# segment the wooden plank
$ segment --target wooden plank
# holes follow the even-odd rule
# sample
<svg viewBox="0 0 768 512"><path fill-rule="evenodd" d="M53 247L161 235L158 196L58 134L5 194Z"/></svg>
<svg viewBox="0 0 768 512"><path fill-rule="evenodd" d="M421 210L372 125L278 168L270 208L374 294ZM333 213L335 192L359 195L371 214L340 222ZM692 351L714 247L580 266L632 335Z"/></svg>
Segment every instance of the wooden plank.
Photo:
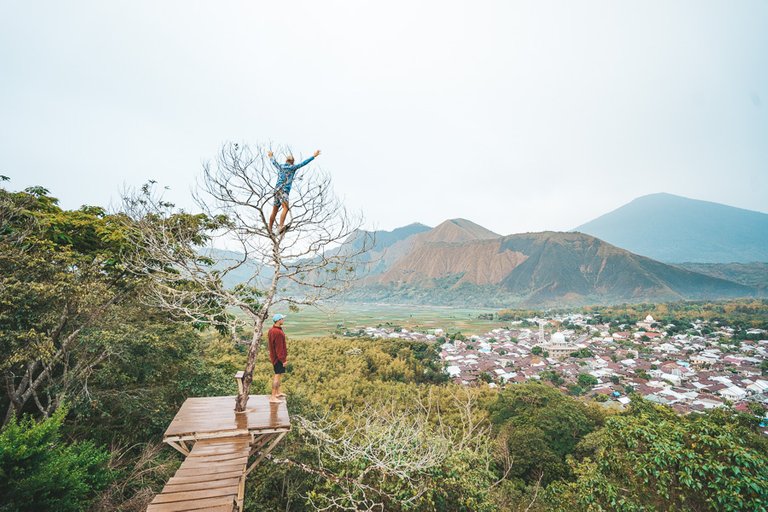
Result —
<svg viewBox="0 0 768 512"><path fill-rule="evenodd" d="M229 460L234 461L238 459L242 459L244 457L248 457L248 448L232 453L211 453L193 454L186 458L188 461L209 462L209 463L224 462Z"/></svg>
<svg viewBox="0 0 768 512"><path fill-rule="evenodd" d="M244 444L249 444L249 440L245 437L241 435L236 436L232 436L220 438L214 441L212 440L202 440L195 445L199 448L208 448L228 446L241 446Z"/></svg>
<svg viewBox="0 0 768 512"><path fill-rule="evenodd" d="M193 451L197 452L220 451L224 449L240 450L245 446L249 445L248 439L243 436L241 436L239 441L232 441L226 437L222 438L218 438L214 440L210 439L201 439L196 442Z"/></svg>
<svg viewBox="0 0 768 512"><path fill-rule="evenodd" d="M213 460L203 457L190 457L184 462L180 469L186 469L209 466L232 465L244 465L247 461L247 453L246 455L219 461Z"/></svg>
<svg viewBox="0 0 768 512"><path fill-rule="evenodd" d="M195 483L208 482L216 480L221 480L233 478L240 478L243 473L240 469L235 471L231 471L214 474L189 475L183 476L174 476L169 479L168 484L178 484Z"/></svg>
<svg viewBox="0 0 768 512"><path fill-rule="evenodd" d="M220 438L215 440L204 439L200 440L193 446L192 453L196 453L212 451L220 451L224 449L240 450L249 445L249 439L243 435L234 440L231 438Z"/></svg>
<svg viewBox="0 0 768 512"><path fill-rule="evenodd" d="M248 452L246 448L237 452L221 454L204 454L190 455L185 461L196 461L198 462L207 460L213 464L227 464L226 460L233 460L247 456L248 456Z"/></svg>
<svg viewBox="0 0 768 512"><path fill-rule="evenodd" d="M176 484L169 481L163 489L163 493L170 492L168 493L175 492L190 491L206 489L212 489L222 487L227 487L238 486L241 477L237 477L233 478L229 478L220 480L206 480L188 483L180 483Z"/></svg>
<svg viewBox="0 0 768 512"><path fill-rule="evenodd" d="M234 499L230 496L218 497L198 500L169 503L151 503L146 512L179 512L195 510L209 510L213 507L229 506L231 508L223 510L234 510Z"/></svg>
<svg viewBox="0 0 768 512"><path fill-rule="evenodd" d="M237 465L223 465L198 467L187 469L182 467L177 470L176 476L186 476L209 475L213 475L221 473L227 473L237 471L242 472L243 464L239 464Z"/></svg>
<svg viewBox="0 0 768 512"><path fill-rule="evenodd" d="M227 445L221 446L208 446L202 447L198 449L193 448L193 450L190 455L192 456L215 455L224 455L236 453L240 453L249 447L248 446L242 447L244 446L231 445Z"/></svg>
<svg viewBox="0 0 768 512"><path fill-rule="evenodd" d="M233 486L189 491L165 493L165 491L155 497L152 503L169 503L176 502L198 500L226 496L231 496L232 501L235 501L238 491L239 482Z"/></svg>

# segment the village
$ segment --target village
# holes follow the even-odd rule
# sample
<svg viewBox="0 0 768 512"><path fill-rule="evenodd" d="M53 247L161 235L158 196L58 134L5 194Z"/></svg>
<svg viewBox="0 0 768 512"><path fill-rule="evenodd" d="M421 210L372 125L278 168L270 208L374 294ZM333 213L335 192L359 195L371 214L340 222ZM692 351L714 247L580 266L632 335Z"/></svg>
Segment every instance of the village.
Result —
<svg viewBox="0 0 768 512"><path fill-rule="evenodd" d="M629 393L638 393L648 400L669 406L682 414L730 405L743 412L758 412L768 406L768 356L768 332L760 328L746 331L748 339L735 340L733 328L701 321L692 322L682 333L672 325L660 325L650 316L632 325L622 324L619 331L608 324L597 323L588 315L575 313L547 318L531 318L511 322L507 328L497 328L483 334L467 336L457 333L449 335L441 328L418 332L391 326L367 327L349 335L417 340L439 344L444 370L455 382L465 385L485 385L496 387L533 380L546 381L571 394L590 396L607 408L623 409L630 401ZM760 425L768 427L768 418Z"/></svg>

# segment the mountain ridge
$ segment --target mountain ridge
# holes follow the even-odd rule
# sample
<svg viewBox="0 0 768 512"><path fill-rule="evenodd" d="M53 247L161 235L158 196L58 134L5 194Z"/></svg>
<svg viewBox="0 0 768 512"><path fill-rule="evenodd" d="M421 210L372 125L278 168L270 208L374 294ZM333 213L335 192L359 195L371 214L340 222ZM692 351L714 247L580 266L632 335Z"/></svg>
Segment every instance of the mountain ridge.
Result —
<svg viewBox="0 0 768 512"><path fill-rule="evenodd" d="M372 244L371 250L356 258L359 280L345 297L349 300L406 302L432 304L514 305L535 306L730 298L760 295L765 289L753 275L748 282L737 283L729 277L737 275L741 267L702 272L694 267L668 264L619 246L587 233L547 231L522 233L502 236L467 219L457 218L447 220L432 228L423 224L415 223L388 231L369 232L362 230L353 233L337 251L353 254L365 244ZM678 201L674 195L663 194L650 196L656 199ZM648 195L636 201L647 206Z"/></svg>
<svg viewBox="0 0 768 512"><path fill-rule="evenodd" d="M577 227L573 231L589 234L635 253L668 263L731 263L768 262L768 214L751 210L665 193L657 193L639 197L622 206Z"/></svg>
<svg viewBox="0 0 768 512"><path fill-rule="evenodd" d="M367 277L351 295L359 299L380 300L386 298L406 301L410 298L437 303L462 301L462 291L470 290L474 296L504 297L508 301L529 305L563 303L585 303L712 298L755 295L755 288L665 264L615 246L590 235L580 233L547 231L469 240L440 241L434 230L411 237L409 249L384 270Z"/></svg>

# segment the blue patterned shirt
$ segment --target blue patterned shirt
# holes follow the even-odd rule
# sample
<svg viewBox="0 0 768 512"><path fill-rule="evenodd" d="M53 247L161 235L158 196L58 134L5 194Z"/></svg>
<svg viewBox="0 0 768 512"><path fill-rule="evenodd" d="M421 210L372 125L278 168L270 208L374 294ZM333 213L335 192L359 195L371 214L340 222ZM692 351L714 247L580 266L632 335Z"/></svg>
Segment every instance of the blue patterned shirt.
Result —
<svg viewBox="0 0 768 512"><path fill-rule="evenodd" d="M297 170L311 162L316 157L312 156L300 163L293 165L286 163L282 164L278 163L274 157L271 158L271 161L278 171L278 179L275 188L276 191L280 190L287 195L290 192L295 175Z"/></svg>

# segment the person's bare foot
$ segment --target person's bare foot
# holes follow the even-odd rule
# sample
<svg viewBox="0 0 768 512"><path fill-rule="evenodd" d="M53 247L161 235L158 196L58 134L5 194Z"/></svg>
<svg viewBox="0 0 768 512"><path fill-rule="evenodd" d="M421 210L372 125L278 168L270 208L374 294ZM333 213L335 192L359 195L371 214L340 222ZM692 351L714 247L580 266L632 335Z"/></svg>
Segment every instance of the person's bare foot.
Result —
<svg viewBox="0 0 768 512"><path fill-rule="evenodd" d="M271 403L280 403L283 401L278 398L270 398L269 401Z"/></svg>
<svg viewBox="0 0 768 512"><path fill-rule="evenodd" d="M284 393L280 393L276 395L277 397L282 398L288 396Z"/></svg>

